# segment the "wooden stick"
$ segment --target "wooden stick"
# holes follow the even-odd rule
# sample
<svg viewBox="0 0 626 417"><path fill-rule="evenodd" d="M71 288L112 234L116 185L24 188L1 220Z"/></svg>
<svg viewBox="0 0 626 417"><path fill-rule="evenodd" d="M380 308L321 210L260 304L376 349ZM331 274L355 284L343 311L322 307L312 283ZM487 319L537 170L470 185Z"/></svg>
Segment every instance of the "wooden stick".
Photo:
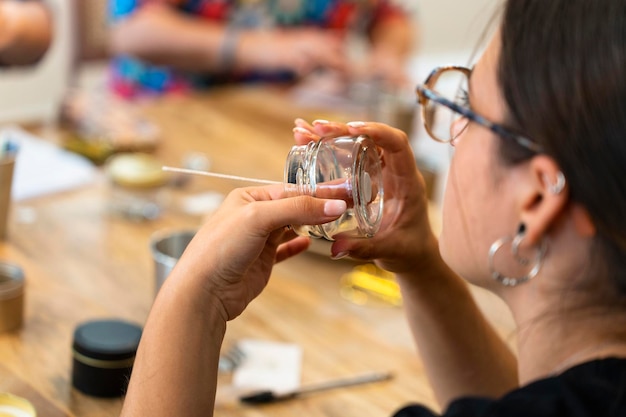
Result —
<svg viewBox="0 0 626 417"><path fill-rule="evenodd" d="M161 168L165 171L175 172L179 173L195 175L199 175L218 178L251 182L265 184L279 184L283 182L262 179L252 178L211 172L181 168L165 166Z"/></svg>

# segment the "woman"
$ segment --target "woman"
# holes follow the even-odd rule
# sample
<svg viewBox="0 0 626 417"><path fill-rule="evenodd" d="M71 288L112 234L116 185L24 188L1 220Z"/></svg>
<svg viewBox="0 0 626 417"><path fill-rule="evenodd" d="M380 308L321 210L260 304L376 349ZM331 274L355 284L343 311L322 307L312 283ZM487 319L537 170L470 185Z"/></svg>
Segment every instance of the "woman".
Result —
<svg viewBox="0 0 626 417"><path fill-rule="evenodd" d="M455 150L444 201L442 234L438 243L429 227L423 181L415 165L404 133L377 123L296 122L295 135L298 142L336 135L369 134L383 150L386 210L381 231L371 240L340 239L332 245L332 254L373 260L395 274L402 288L407 315L434 390L446 416L609 416L626 415L626 255L625 189L622 184L626 162L626 76L626 2L619 0L508 0L500 28L473 69L439 68L418 91L427 129L438 140L451 142ZM271 187L236 190L193 241L160 293L146 327L122 415L210 415L214 398L199 394L214 392L218 354L227 320L235 318L264 287L274 263L305 250L307 242L282 231L286 223L324 223L344 211L344 203L303 197L281 199L280 189ZM508 303L518 326L518 353L515 357L481 315L463 280L488 288ZM432 416L431 412L417 405L401 409L396 416ZM447 85L468 79L468 93L447 95ZM180 352L176 340L185 340L184 357ZM168 393L167 397L154 397L153 392Z"/></svg>

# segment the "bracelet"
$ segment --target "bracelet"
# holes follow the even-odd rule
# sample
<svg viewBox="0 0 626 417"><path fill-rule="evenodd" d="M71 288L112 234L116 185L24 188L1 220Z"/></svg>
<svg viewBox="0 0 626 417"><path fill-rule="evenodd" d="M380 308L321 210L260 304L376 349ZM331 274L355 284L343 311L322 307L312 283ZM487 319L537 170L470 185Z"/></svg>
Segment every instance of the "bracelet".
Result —
<svg viewBox="0 0 626 417"><path fill-rule="evenodd" d="M217 68L219 72L224 73L230 72L234 68L236 57L236 50L239 38L239 32L234 28L229 26L225 28L224 33L217 57Z"/></svg>

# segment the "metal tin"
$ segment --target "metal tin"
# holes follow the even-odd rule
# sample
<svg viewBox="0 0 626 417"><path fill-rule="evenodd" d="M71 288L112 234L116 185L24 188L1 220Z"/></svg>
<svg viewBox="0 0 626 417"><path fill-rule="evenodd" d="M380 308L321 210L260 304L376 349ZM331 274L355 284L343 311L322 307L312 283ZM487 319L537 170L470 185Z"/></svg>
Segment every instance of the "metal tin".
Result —
<svg viewBox="0 0 626 417"><path fill-rule="evenodd" d="M86 394L99 397L118 397L125 393L142 331L140 326L120 320L96 320L80 324L74 332L72 382L74 387Z"/></svg>
<svg viewBox="0 0 626 417"><path fill-rule="evenodd" d="M196 230L169 230L157 232L150 237L150 248L154 263L155 279L155 295L159 291L161 287L188 245L196 234Z"/></svg>
<svg viewBox="0 0 626 417"><path fill-rule="evenodd" d="M24 275L22 269L18 266L14 264L4 262L0 262L0 332L14 330L20 328L23 322L24 298Z"/></svg>

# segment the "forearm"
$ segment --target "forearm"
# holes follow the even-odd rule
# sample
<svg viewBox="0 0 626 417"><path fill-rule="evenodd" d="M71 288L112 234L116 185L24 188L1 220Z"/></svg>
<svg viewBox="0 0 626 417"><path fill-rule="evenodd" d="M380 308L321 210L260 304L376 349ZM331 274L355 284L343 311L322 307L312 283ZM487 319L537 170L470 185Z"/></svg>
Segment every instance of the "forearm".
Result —
<svg viewBox="0 0 626 417"><path fill-rule="evenodd" d="M30 64L39 60L47 50L51 42L53 29L51 16L45 6L38 2L26 2L0 1L0 63L17 65Z"/></svg>
<svg viewBox="0 0 626 417"><path fill-rule="evenodd" d="M218 209L196 233L160 289L143 332L122 413L122 417L168 417L173 416L204 417L213 415L220 348L226 331L226 322L239 316L253 299L257 297L266 286L276 261L286 259L307 249L307 239L290 239L293 235L285 233L284 224L321 224L335 220L346 211L346 203L340 200L326 200L305 196L284 198L284 189L280 184L261 187L251 187L233 190Z"/></svg>
<svg viewBox="0 0 626 417"><path fill-rule="evenodd" d="M516 358L486 320L475 303L466 283L447 267L440 257L431 257L430 263L411 274L398 275L398 279L402 290L406 314L426 370L439 403L444 407L453 400L462 396L477 395L496 397L508 391L518 385Z"/></svg>
<svg viewBox="0 0 626 417"><path fill-rule="evenodd" d="M153 6L139 9L131 15L115 24L111 30L110 43L111 53L131 55L158 65L166 65L185 70L196 71L205 71L218 69L220 62L220 50L225 32L224 25L220 23L201 20L181 13L166 6Z"/></svg>
<svg viewBox="0 0 626 417"><path fill-rule="evenodd" d="M213 412L216 386L218 357L226 326L225 322L215 306L202 296L207 294L198 286L194 287L189 276L172 274L160 291L144 330L121 416L125 417L146 416L156 417L175 416L211 416Z"/></svg>

